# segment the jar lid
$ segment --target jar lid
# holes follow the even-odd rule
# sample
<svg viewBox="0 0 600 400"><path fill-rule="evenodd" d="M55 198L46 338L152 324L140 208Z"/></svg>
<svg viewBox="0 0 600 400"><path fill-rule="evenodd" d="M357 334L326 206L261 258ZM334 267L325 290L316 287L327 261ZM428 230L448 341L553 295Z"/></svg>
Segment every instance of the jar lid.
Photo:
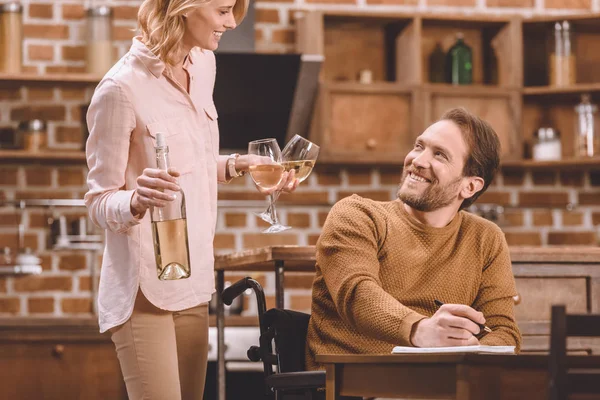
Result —
<svg viewBox="0 0 600 400"><path fill-rule="evenodd" d="M560 137L559 131L555 129L550 127L542 127L537 130L535 135L538 140L541 141L547 141L558 140Z"/></svg>
<svg viewBox="0 0 600 400"><path fill-rule="evenodd" d="M90 16L100 16L104 17L111 16L112 14L112 10L109 6L103 5L102 6L92 7L94 8L89 8L87 11L87 15Z"/></svg>
<svg viewBox="0 0 600 400"><path fill-rule="evenodd" d="M19 128L20 130L33 131L43 131L46 129L46 125L45 121L38 119L33 119L35 120L23 121L19 124Z"/></svg>
<svg viewBox="0 0 600 400"><path fill-rule="evenodd" d="M9 2L2 5L1 10L2 12L11 13L17 13L22 12L22 8L23 8L20 2L14 1L13 2Z"/></svg>

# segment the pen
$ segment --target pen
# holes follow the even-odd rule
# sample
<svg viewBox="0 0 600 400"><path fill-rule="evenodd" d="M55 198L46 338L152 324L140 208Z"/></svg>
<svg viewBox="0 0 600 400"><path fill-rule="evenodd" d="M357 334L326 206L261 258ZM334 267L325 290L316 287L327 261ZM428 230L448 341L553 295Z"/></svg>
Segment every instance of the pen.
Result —
<svg viewBox="0 0 600 400"><path fill-rule="evenodd" d="M480 329L480 334L484 332L491 333L492 331L491 329L483 324L476 323L475 321L472 321L478 325ZM434 302L436 305L436 306L440 307L445 304L444 303L436 299L435 298Z"/></svg>

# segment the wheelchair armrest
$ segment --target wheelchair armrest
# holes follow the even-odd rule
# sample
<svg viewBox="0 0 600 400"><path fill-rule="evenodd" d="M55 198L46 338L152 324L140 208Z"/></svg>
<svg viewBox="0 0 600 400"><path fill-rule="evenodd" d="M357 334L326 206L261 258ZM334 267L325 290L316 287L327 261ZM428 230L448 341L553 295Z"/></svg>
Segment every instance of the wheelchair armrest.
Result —
<svg viewBox="0 0 600 400"><path fill-rule="evenodd" d="M325 371L319 370L321 371L305 371L282 373L278 373L271 375L266 378L266 382L267 386L275 390L282 390L305 389L318 388L325 387L326 379L325 380L326 375Z"/></svg>

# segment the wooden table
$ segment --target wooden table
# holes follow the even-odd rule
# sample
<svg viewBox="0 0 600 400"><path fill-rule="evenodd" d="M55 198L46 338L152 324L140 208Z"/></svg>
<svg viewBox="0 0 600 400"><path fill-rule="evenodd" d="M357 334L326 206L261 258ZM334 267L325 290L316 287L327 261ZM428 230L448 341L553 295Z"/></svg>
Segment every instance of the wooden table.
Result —
<svg viewBox="0 0 600 400"><path fill-rule="evenodd" d="M340 395L355 396L424 399L486 400L547 400L547 379L548 357L539 355L485 355L481 354L405 355L317 355L317 361L326 365L326 400L337 400ZM600 364L600 356L570 356L569 366L580 368L597 368Z"/></svg>

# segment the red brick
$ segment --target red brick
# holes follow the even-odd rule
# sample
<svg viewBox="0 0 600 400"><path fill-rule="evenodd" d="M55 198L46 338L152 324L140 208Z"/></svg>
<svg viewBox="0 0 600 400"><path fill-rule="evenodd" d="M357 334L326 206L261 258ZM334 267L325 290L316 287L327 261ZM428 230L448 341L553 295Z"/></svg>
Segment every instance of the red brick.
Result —
<svg viewBox="0 0 600 400"><path fill-rule="evenodd" d="M324 224L328 215L328 212L319 212L318 217L318 222L320 227L322 227Z"/></svg>
<svg viewBox="0 0 600 400"><path fill-rule="evenodd" d="M243 247L247 249L266 246L273 245L298 245L298 237L294 234L290 234L280 233L276 235L254 234L247 233L243 235Z"/></svg>
<svg viewBox="0 0 600 400"><path fill-rule="evenodd" d="M341 183L340 172L339 168L329 167L325 167L317 165L314 170L317 177L317 181L319 185L334 186L339 186Z"/></svg>
<svg viewBox="0 0 600 400"><path fill-rule="evenodd" d="M342 191L338 192L337 197L337 201L350 196L354 194L357 194L362 197L378 201L389 201L391 200L389 191L372 190L370 191Z"/></svg>
<svg viewBox="0 0 600 400"><path fill-rule="evenodd" d="M56 128L55 134L57 142L62 143L81 143L83 138L81 128L71 127L66 127L62 126Z"/></svg>
<svg viewBox="0 0 600 400"><path fill-rule="evenodd" d="M329 204L327 192L300 192L296 191L292 193L282 193L277 203L291 204L306 205L325 205Z"/></svg>
<svg viewBox="0 0 600 400"><path fill-rule="evenodd" d="M219 233L221 234L216 234L214 238L213 245L215 249L234 249L235 247L235 236L232 234L227 234Z"/></svg>
<svg viewBox="0 0 600 400"><path fill-rule="evenodd" d="M371 168L364 168L356 167L347 169L348 181L350 185L371 185Z"/></svg>
<svg viewBox="0 0 600 400"><path fill-rule="evenodd" d="M60 88L60 95L61 99L66 100L79 100L84 101L85 99L85 89L76 87L64 87Z"/></svg>
<svg viewBox="0 0 600 400"><path fill-rule="evenodd" d="M7 291L7 281L6 283L7 278L5 277L0 277L0 293L6 293Z"/></svg>
<svg viewBox="0 0 600 400"><path fill-rule="evenodd" d="M86 57L86 46L68 46L66 45L61 47L62 59L68 61L85 61Z"/></svg>
<svg viewBox="0 0 600 400"><path fill-rule="evenodd" d="M510 192L492 191L488 190L481 195L477 200L477 204L489 204L506 205L510 205Z"/></svg>
<svg viewBox="0 0 600 400"><path fill-rule="evenodd" d="M130 27L122 26L114 26L113 24L112 29L112 39L116 41L129 41L135 36L135 32Z"/></svg>
<svg viewBox="0 0 600 400"><path fill-rule="evenodd" d="M18 190L15 194L16 200L29 199L70 199L75 198L79 199L83 197L82 195L78 194L73 195L72 191L61 190L50 191Z"/></svg>
<svg viewBox="0 0 600 400"><path fill-rule="evenodd" d="M260 228L266 228L270 226L270 224L262 219L262 218L256 216L255 219L255 225Z"/></svg>
<svg viewBox="0 0 600 400"><path fill-rule="evenodd" d="M59 65L57 66L47 66L46 69L46 73L49 74L54 74L75 73L83 73L87 72L85 66L70 66L72 65L65 66Z"/></svg>
<svg viewBox="0 0 600 400"><path fill-rule="evenodd" d="M588 10L591 9L591 0L545 0L545 7L548 9L584 9Z"/></svg>
<svg viewBox="0 0 600 400"><path fill-rule="evenodd" d="M562 216L562 222L563 226L576 226L583 225L583 214L579 212L575 212L563 211Z"/></svg>
<svg viewBox="0 0 600 400"><path fill-rule="evenodd" d="M24 38L56 39L69 39L69 29L67 25L41 24L23 24L23 32Z"/></svg>
<svg viewBox="0 0 600 400"><path fill-rule="evenodd" d="M280 22L279 11L275 9L256 9L255 13L255 23L274 23L276 24Z"/></svg>
<svg viewBox="0 0 600 400"><path fill-rule="evenodd" d="M260 193L256 190L245 192L230 192L219 190L218 195L218 200L265 200L266 196Z"/></svg>
<svg viewBox="0 0 600 400"><path fill-rule="evenodd" d="M85 269L87 268L87 264L85 255L81 254L64 254L60 256L59 265L59 270L67 270L72 271Z"/></svg>
<svg viewBox="0 0 600 400"><path fill-rule="evenodd" d="M427 6L450 6L471 7L475 7L476 5L476 0L426 0L427 2Z"/></svg>
<svg viewBox="0 0 600 400"><path fill-rule="evenodd" d="M51 270L52 266L52 256L49 254L38 254L38 256L41 260L41 266L43 271L47 271Z"/></svg>
<svg viewBox="0 0 600 400"><path fill-rule="evenodd" d="M306 228L310 227L310 215L305 213L288 213L287 218L287 225L289 225L295 228Z"/></svg>
<svg viewBox="0 0 600 400"><path fill-rule="evenodd" d="M258 42L262 41L264 37L264 31L257 27L255 27L254 33L255 41Z"/></svg>
<svg viewBox="0 0 600 400"><path fill-rule="evenodd" d="M566 186L579 187L583 186L584 182L584 175L583 171L560 171L559 173L561 185Z"/></svg>
<svg viewBox="0 0 600 400"><path fill-rule="evenodd" d="M289 44L295 44L295 31L292 29L274 29L272 32L272 43Z"/></svg>
<svg viewBox="0 0 600 400"><path fill-rule="evenodd" d="M28 47L28 56L30 60L52 61L54 58L54 50L53 46L49 45L41 45L29 44Z"/></svg>
<svg viewBox="0 0 600 400"><path fill-rule="evenodd" d="M0 100L21 100L22 97L20 87L3 87L5 88L0 88ZM9 85L4 84L7 86Z"/></svg>
<svg viewBox="0 0 600 400"><path fill-rule="evenodd" d="M225 226L230 227L246 227L247 223L247 215L244 213L225 213Z"/></svg>
<svg viewBox="0 0 600 400"><path fill-rule="evenodd" d="M67 186L79 186L84 185L85 182L83 170L80 168L69 168L63 167L58 169L58 183L60 187Z"/></svg>
<svg viewBox="0 0 600 400"><path fill-rule="evenodd" d="M505 223L513 227L522 226L524 222L524 216L522 211L506 210L505 211L503 217Z"/></svg>
<svg viewBox="0 0 600 400"><path fill-rule="evenodd" d="M20 121L36 119L41 119L47 121L64 121L66 113L66 109L64 105L57 105L55 106L32 106L20 107L12 109L10 115L10 119L13 121Z"/></svg>
<svg viewBox="0 0 600 400"><path fill-rule="evenodd" d="M307 240L307 244L309 245L313 245L313 246L317 244L318 238L319 240L320 235L314 234L310 234L312 235L308 235Z"/></svg>
<svg viewBox="0 0 600 400"><path fill-rule="evenodd" d="M596 232L550 232L548 235L548 245L596 245L597 243Z"/></svg>
<svg viewBox="0 0 600 400"><path fill-rule="evenodd" d="M13 285L16 292L25 292L48 291L71 291L73 282L71 276L51 276L47 277L41 276L26 276L14 281Z"/></svg>
<svg viewBox="0 0 600 400"><path fill-rule="evenodd" d="M28 87L27 91L27 95L28 101L35 101L54 100L54 89L51 87Z"/></svg>
<svg viewBox="0 0 600 400"><path fill-rule="evenodd" d="M579 193L579 205L600 205L600 192L588 192L586 193Z"/></svg>
<svg viewBox="0 0 600 400"><path fill-rule="evenodd" d="M3 247L9 247L12 249L18 249L19 246L17 233L17 229L15 226L15 233L0 233L0 245ZM24 246L31 249L38 249L38 235L30 233L25 233L24 238Z"/></svg>
<svg viewBox="0 0 600 400"><path fill-rule="evenodd" d="M17 179L18 169L14 167L0 166L0 186L17 186Z"/></svg>
<svg viewBox="0 0 600 400"><path fill-rule="evenodd" d="M379 170L380 176L380 183L384 185L398 185L401 181L403 169L399 167L395 168L382 168Z"/></svg>
<svg viewBox="0 0 600 400"><path fill-rule="evenodd" d="M49 19L53 19L53 8L52 4L29 4L29 16L32 18Z"/></svg>
<svg viewBox="0 0 600 400"><path fill-rule="evenodd" d="M539 233L529 232L505 232L505 235L508 245L513 246L541 246L542 242L541 243L541 238Z"/></svg>
<svg viewBox="0 0 600 400"><path fill-rule="evenodd" d="M513 8L522 7L534 7L536 1L532 0L487 0L486 7L509 7Z"/></svg>
<svg viewBox="0 0 600 400"><path fill-rule="evenodd" d="M0 212L0 226L10 227L14 227L18 225L20 221L20 220L19 216L16 211L4 211Z"/></svg>
<svg viewBox="0 0 600 400"><path fill-rule="evenodd" d="M48 314L54 312L54 298L50 297L44 297L40 298L28 298L28 312L31 314L43 314L41 313Z"/></svg>
<svg viewBox="0 0 600 400"><path fill-rule="evenodd" d="M35 167L33 168L26 168L25 171L26 181L28 186L51 186L52 182L52 169L47 167Z"/></svg>
<svg viewBox="0 0 600 400"><path fill-rule="evenodd" d="M553 224L553 218L552 211L550 210L534 210L533 213L533 225L536 226L552 226Z"/></svg>
<svg viewBox="0 0 600 400"><path fill-rule="evenodd" d="M92 306L92 302L90 298L62 298L61 303L62 311L67 314L76 313L91 313L93 309Z"/></svg>
<svg viewBox="0 0 600 400"><path fill-rule="evenodd" d="M0 298L0 314L18 314L20 311L20 298L11 297L9 298Z"/></svg>
<svg viewBox="0 0 600 400"><path fill-rule="evenodd" d="M290 296L290 308L299 311L310 312L311 308L311 302L312 298L310 294L305 295L294 295Z"/></svg>
<svg viewBox="0 0 600 400"><path fill-rule="evenodd" d="M590 184L593 186L600 186L600 170L594 170L590 171Z"/></svg>
<svg viewBox="0 0 600 400"><path fill-rule="evenodd" d="M117 6L112 8L113 12L113 18L119 20L137 20L137 16L139 7L135 6Z"/></svg>
<svg viewBox="0 0 600 400"><path fill-rule="evenodd" d="M251 278L257 281L263 288L267 286L266 275L264 274L258 274L238 273L226 271L224 276L226 287L228 282L232 284L246 277L251 276ZM285 277L290 276L286 274Z"/></svg>
<svg viewBox="0 0 600 400"><path fill-rule="evenodd" d="M546 207L555 206L565 207L569 202L568 193L564 192L523 192L519 194L519 200L518 204L521 206L528 207L542 206Z"/></svg>
<svg viewBox="0 0 600 400"><path fill-rule="evenodd" d="M266 308L268 310L276 307L276 299L274 295L267 295L269 296L265 296Z"/></svg>
<svg viewBox="0 0 600 400"><path fill-rule="evenodd" d="M291 273L285 275L284 284L285 289L311 289L314 278L314 273Z"/></svg>
<svg viewBox="0 0 600 400"><path fill-rule="evenodd" d="M554 171L533 171L532 174L532 178L534 185L554 185L556 182L556 172Z"/></svg>
<svg viewBox="0 0 600 400"><path fill-rule="evenodd" d="M592 215L592 223L595 225L600 225L600 212L594 212Z"/></svg>
<svg viewBox="0 0 600 400"><path fill-rule="evenodd" d="M503 182L505 186L519 186L523 184L525 175L525 171L521 169L502 169Z"/></svg>
<svg viewBox="0 0 600 400"><path fill-rule="evenodd" d="M83 276L79 277L79 290L82 291L90 291L91 289L91 277L87 276Z"/></svg>
<svg viewBox="0 0 600 400"><path fill-rule="evenodd" d="M85 10L83 5L75 4L63 4L62 7L62 13L63 19L71 20L76 19L83 19L85 16Z"/></svg>

